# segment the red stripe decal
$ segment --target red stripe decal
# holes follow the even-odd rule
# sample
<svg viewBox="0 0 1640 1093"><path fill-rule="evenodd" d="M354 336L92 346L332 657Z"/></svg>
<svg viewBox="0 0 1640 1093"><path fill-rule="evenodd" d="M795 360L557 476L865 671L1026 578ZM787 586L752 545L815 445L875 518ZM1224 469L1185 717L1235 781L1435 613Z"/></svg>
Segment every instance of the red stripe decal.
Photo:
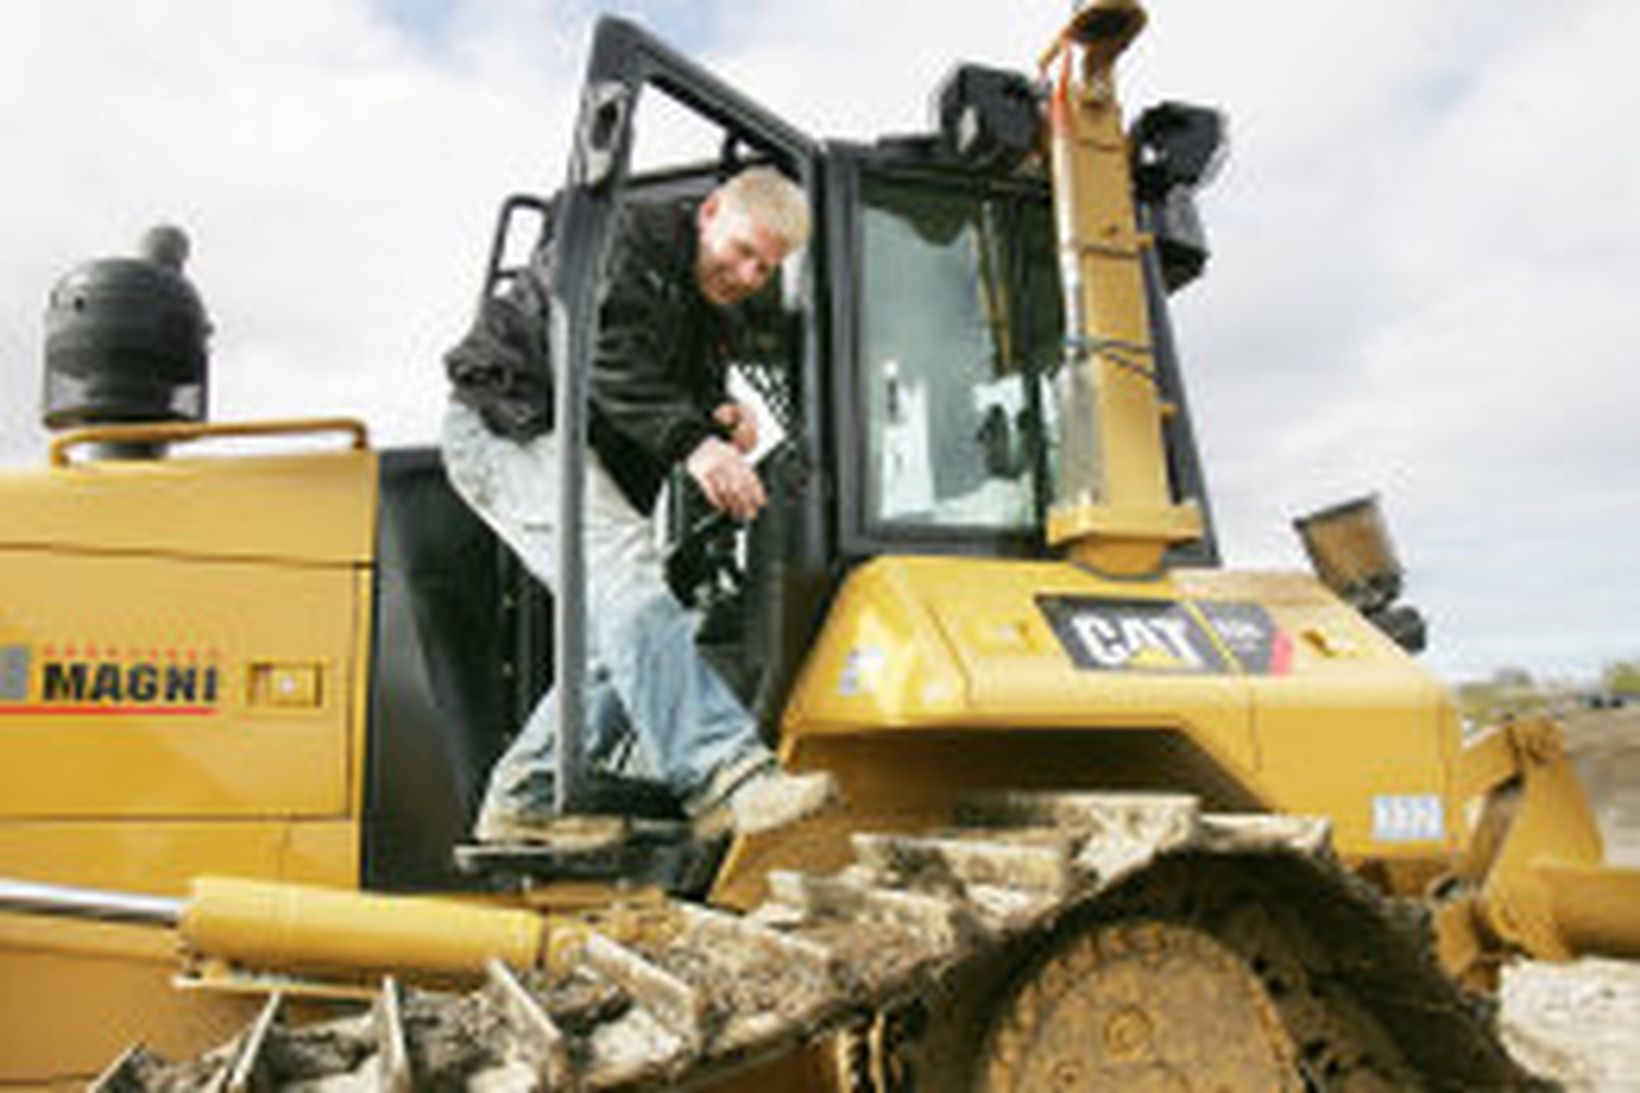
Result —
<svg viewBox="0 0 1640 1093"><path fill-rule="evenodd" d="M1291 636L1285 631L1277 629L1272 638L1269 670L1272 675L1284 675L1290 672L1293 653L1293 642Z"/></svg>
<svg viewBox="0 0 1640 1093"><path fill-rule="evenodd" d="M39 715L80 716L100 716L123 715L146 716L209 716L220 712L217 708L202 706L167 706L159 707L83 705L30 704L8 705L0 704L0 716Z"/></svg>

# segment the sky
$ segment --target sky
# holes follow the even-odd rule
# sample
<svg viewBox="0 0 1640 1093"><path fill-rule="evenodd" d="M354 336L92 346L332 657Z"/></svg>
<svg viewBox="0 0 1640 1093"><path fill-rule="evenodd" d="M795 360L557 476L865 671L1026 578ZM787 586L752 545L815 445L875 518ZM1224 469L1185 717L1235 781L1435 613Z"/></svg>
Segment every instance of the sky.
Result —
<svg viewBox="0 0 1640 1093"><path fill-rule="evenodd" d="M1520 665L1540 675L1591 676L1611 660L1640 656L1640 289L1640 142L1632 135L1640 9L1628 0L1326 0L1153 0L1148 30L1122 62L1122 94L1130 112L1166 98L1216 105L1230 115L1232 156L1200 203L1214 252L1206 278L1176 296L1173 315L1226 563L1249 568L1303 568L1292 518L1356 496L1378 494L1407 572L1407 596L1431 621L1427 665L1453 680ZM430 442L443 398L439 355L461 332L475 296L494 212L502 196L558 186L596 7L579 0L8 0L0 6L0 377L0 466L40 464L47 436L39 425L43 310L51 284L87 258L129 253L150 224L176 222L193 238L190 272L212 316L212 417L358 415L381 445ZM929 93L957 59L1029 69L1070 10L1065 0L761 0L652 0L615 6L814 136L858 139L925 128Z"/></svg>

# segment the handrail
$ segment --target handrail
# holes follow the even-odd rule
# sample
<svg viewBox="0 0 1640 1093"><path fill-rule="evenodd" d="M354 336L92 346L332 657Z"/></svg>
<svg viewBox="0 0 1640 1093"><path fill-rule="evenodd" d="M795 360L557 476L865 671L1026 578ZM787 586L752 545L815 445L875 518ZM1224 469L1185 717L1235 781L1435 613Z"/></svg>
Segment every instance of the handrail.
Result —
<svg viewBox="0 0 1640 1093"><path fill-rule="evenodd" d="M95 443L182 443L211 438L281 435L301 435L332 432L348 433L351 437L351 448L364 451L369 445L367 428L363 422L348 418L312 418L241 422L164 422L96 425L72 430L54 438L48 450L52 467L66 467L71 465L68 453L72 448Z"/></svg>

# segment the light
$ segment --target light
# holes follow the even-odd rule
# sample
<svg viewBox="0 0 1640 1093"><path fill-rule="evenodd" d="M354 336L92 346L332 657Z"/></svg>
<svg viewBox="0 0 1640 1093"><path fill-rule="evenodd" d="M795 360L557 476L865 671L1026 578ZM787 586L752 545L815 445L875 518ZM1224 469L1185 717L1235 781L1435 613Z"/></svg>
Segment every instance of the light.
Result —
<svg viewBox="0 0 1640 1093"><path fill-rule="evenodd" d="M1399 645L1411 652L1420 652L1427 644L1427 624L1414 607L1394 603L1401 594L1403 570L1397 559L1376 496L1367 496L1315 512L1293 521L1318 578Z"/></svg>
<svg viewBox="0 0 1640 1093"><path fill-rule="evenodd" d="M1211 183L1227 159L1229 151L1228 125L1225 114L1215 109L1168 101L1146 110L1136 124L1132 135L1136 146L1134 167L1135 181L1142 199L1158 201L1178 186L1196 190Z"/></svg>
<svg viewBox="0 0 1640 1093"><path fill-rule="evenodd" d="M1036 88L1022 73L963 63L951 72L936 91L934 103L943 144L962 161L978 169L1000 173L1011 172L1038 147L1042 118Z"/></svg>
<svg viewBox="0 0 1640 1093"><path fill-rule="evenodd" d="M1132 129L1134 190L1147 228L1154 236L1166 290L1173 292L1201 276L1210 252L1195 200L1195 192L1211 182L1228 157L1228 127L1224 114L1214 109L1171 102L1145 110Z"/></svg>

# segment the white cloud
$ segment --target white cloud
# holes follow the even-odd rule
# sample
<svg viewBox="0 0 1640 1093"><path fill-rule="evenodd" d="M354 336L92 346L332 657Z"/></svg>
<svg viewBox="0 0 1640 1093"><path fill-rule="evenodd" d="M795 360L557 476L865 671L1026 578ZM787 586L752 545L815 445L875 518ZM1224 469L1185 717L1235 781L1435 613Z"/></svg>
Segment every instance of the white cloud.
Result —
<svg viewBox="0 0 1640 1093"><path fill-rule="evenodd" d="M1361 492L1382 492L1417 599L1433 617L1436 667L1469 672L1510 660L1578 668L1639 651L1640 592L1623 578L1640 525L1630 473L1640 462L1631 371L1637 323L1626 289L1640 283L1640 157L1625 134L1640 10L1618 0L1577 0L1553 6L1407 0L1168 1L1126 64L1130 104L1170 97L1219 103L1232 114L1233 160L1203 204L1216 254L1207 279L1178 299L1175 316L1227 555L1236 564L1301 565L1287 522L1296 513ZM455 3L429 28L406 25L369 0L285 0L208 5L174 0L17 0L0 6L0 376L11 393L0 412L0 459L37 459L40 317L49 284L81 259L126 250L151 222L174 219L194 235L193 274L214 317L215 416L358 413L391 442L429 438L442 391L437 357L466 319L497 200L514 189L548 190L558 181L592 16L586 0ZM930 91L958 57L1020 67L1033 61L1068 8L1063 2L882 4L853 0L728 5L646 0L640 14L739 86L814 133L863 139L922 127Z"/></svg>
<svg viewBox="0 0 1640 1093"><path fill-rule="evenodd" d="M1640 594L1618 577L1625 545L1640 532L1625 471L1640 464L1628 350L1638 325L1625 290L1640 278L1640 216L1632 205L1640 156L1621 139L1628 42L1640 28L1633 8L1604 0L1547 9L1490 5L1259 5L1260 25L1274 45L1236 47L1228 23L1217 28L1221 49L1201 59L1231 109L1238 156L1206 203L1217 256L1209 278L1180 309L1191 382L1231 561L1287 565L1299 560L1285 517L1357 493L1381 491L1409 570L1412 595L1433 616L1433 664L1464 674L1512 661L1577 671L1640 648L1634 625ZM1168 6L1176 24L1249 17L1246 7L1208 13Z"/></svg>
<svg viewBox="0 0 1640 1093"><path fill-rule="evenodd" d="M6 375L11 389L38 390L40 313L48 286L72 265L99 254L127 253L148 224L168 219L186 226L194 241L190 270L213 317L214 412L219 416L351 412L368 417L390 436L427 435L441 390L436 356L459 330L476 289L493 209L508 190L551 188L561 176L565 126L579 72L562 64L526 65L528 27L461 19L449 52L432 56L361 3L307 1L253 4L17 4L0 8L8 92L0 100L0 142L14 150L1 192L13 242L0 270ZM5 453L18 458L37 445L33 405L8 400ZM547 56L566 56L573 48L546 11L535 35Z"/></svg>

